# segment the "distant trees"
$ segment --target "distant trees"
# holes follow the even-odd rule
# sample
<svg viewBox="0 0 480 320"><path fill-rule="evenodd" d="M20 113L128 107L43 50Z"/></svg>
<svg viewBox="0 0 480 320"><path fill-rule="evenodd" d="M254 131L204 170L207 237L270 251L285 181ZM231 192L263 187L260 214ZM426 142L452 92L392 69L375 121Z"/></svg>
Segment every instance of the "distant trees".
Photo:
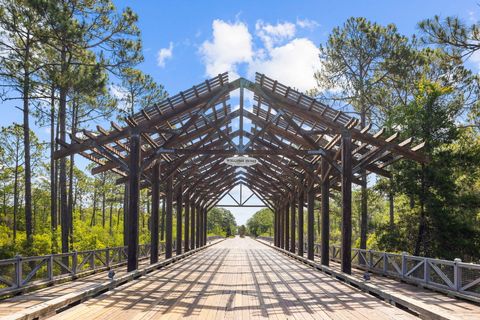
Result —
<svg viewBox="0 0 480 320"><path fill-rule="evenodd" d="M25 149L23 141L24 135L22 126L14 124L8 127L1 128L0 135L0 169L2 173L0 177L2 184L1 188L3 195L2 207L6 224L13 229L13 242L17 237L19 215L21 208L25 213L21 229L26 231L27 240L31 242L33 233L32 217L28 216L25 202L21 203L21 195L24 195L26 191L26 182L24 178L26 174L25 169ZM33 164L38 164L43 151L43 147L33 132L28 132L31 137L29 147ZM12 208L12 215L13 219L10 223L8 216L9 199L13 199Z"/></svg>
<svg viewBox="0 0 480 320"><path fill-rule="evenodd" d="M248 234L249 234L255 237L263 235L266 236L273 236L273 213L270 209L266 208L257 212L248 220L246 225Z"/></svg>
<svg viewBox="0 0 480 320"><path fill-rule="evenodd" d="M215 207L208 211L207 222L207 233L215 235L222 235L227 237L234 236L235 232L237 226L234 215L228 210L221 208Z"/></svg>
<svg viewBox="0 0 480 320"><path fill-rule="evenodd" d="M246 234L246 229L245 225L240 225L238 228L238 233L241 238L244 238Z"/></svg>

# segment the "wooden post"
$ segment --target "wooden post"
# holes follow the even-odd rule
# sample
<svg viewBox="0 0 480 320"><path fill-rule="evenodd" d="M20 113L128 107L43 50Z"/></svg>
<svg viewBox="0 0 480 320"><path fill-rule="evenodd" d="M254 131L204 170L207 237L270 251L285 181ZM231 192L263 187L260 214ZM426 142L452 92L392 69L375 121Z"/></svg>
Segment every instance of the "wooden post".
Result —
<svg viewBox="0 0 480 320"><path fill-rule="evenodd" d="M329 241L330 233L329 210L329 197L330 179L327 175L328 170L329 166L328 162L323 158L321 160L321 176L322 180L321 189L321 245L321 264L329 267Z"/></svg>
<svg viewBox="0 0 480 320"><path fill-rule="evenodd" d="M285 244L285 250L289 251L290 249L290 240L289 242L290 236L290 220L289 209L290 207L288 201L285 205L284 211L285 225L285 231L284 235L285 237L285 241L284 246Z"/></svg>
<svg viewBox="0 0 480 320"><path fill-rule="evenodd" d="M208 214L207 209L207 208L205 205L204 210L204 229L203 238L204 236L203 244L206 245L207 243L207 212Z"/></svg>
<svg viewBox="0 0 480 320"><path fill-rule="evenodd" d="M313 186L313 184L308 191L307 196L307 258L310 260L314 260L314 202L315 194Z"/></svg>
<svg viewBox="0 0 480 320"><path fill-rule="evenodd" d="M295 235L296 233L295 226L296 228L295 215L296 213L295 194L294 194L291 201L290 206L291 204L290 213L290 251L293 253L297 252L296 251L295 245L296 243L296 239Z"/></svg>
<svg viewBox="0 0 480 320"><path fill-rule="evenodd" d="M132 133L130 140L130 148L129 171L129 194L128 201L129 199L128 239L127 262L127 270L128 272L136 270L138 267L137 250L138 252L138 227L139 207L140 185L139 187L140 177L141 142L139 133Z"/></svg>
<svg viewBox="0 0 480 320"><path fill-rule="evenodd" d="M152 201L151 224L151 247L150 260L151 264L158 262L158 258L159 232L159 218L160 192L159 188L160 178L160 163L158 162L153 166L152 181Z"/></svg>
<svg viewBox="0 0 480 320"><path fill-rule="evenodd" d="M165 225L165 258L168 259L172 257L172 226L173 194L173 179L171 176L167 178L165 191L166 193L166 203L165 210L166 208Z"/></svg>
<svg viewBox="0 0 480 320"><path fill-rule="evenodd" d="M196 248L198 248L201 246L200 237L201 223L200 206L199 201L197 201L196 210L196 222L197 220L196 228L196 233L195 237L196 241Z"/></svg>
<svg viewBox="0 0 480 320"><path fill-rule="evenodd" d="M187 252L190 250L190 208L189 203L190 197L189 193L186 193L184 199L183 198L184 204L184 216L185 220L184 233L184 251Z"/></svg>
<svg viewBox="0 0 480 320"><path fill-rule="evenodd" d="M128 211L129 203L128 199L129 193L129 184L128 180L125 184L124 190L123 213L124 218L123 225L124 229L123 233L124 237L124 246L128 246Z"/></svg>
<svg viewBox="0 0 480 320"><path fill-rule="evenodd" d="M274 217L274 246L277 246L278 248L278 240L277 242L278 234L278 221L277 210L275 209L273 213Z"/></svg>
<svg viewBox="0 0 480 320"><path fill-rule="evenodd" d="M298 255L302 256L303 258L304 250L304 198L304 192L305 191L301 190L298 195Z"/></svg>
<svg viewBox="0 0 480 320"><path fill-rule="evenodd" d="M341 183L342 197L342 252L341 269L343 273L351 274L351 249L352 227L351 207L352 195L351 185L352 183L352 166L351 143L351 133L345 130L342 134L342 149L341 151L342 167Z"/></svg>
<svg viewBox="0 0 480 320"><path fill-rule="evenodd" d="M281 205L279 210L278 211L278 218L279 226L280 226L278 234L280 243L280 248L285 248L285 237L283 233L284 233L284 227L283 227L285 223L283 207L283 205Z"/></svg>
<svg viewBox="0 0 480 320"><path fill-rule="evenodd" d="M182 185L179 183L177 190L176 205L176 254L179 255L182 253L182 200Z"/></svg>
<svg viewBox="0 0 480 320"><path fill-rule="evenodd" d="M190 230L190 239L191 245L190 243L190 248L193 249L195 248L195 227L196 229L195 222L195 202L192 200L191 199L190 206L191 223Z"/></svg>
<svg viewBox="0 0 480 320"><path fill-rule="evenodd" d="M165 195L162 199L162 204L161 221L160 236L160 240L163 241L165 240L165 226L166 204L166 200Z"/></svg>

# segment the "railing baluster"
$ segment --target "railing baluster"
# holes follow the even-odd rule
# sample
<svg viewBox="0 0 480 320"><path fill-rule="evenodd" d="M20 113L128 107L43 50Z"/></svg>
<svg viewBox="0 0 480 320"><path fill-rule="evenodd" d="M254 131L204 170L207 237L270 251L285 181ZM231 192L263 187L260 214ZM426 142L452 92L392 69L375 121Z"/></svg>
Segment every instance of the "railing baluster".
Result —
<svg viewBox="0 0 480 320"><path fill-rule="evenodd" d="M454 258L454 282L455 290L459 292L462 286L462 277L461 268L459 264L463 261L457 257L455 260Z"/></svg>
<svg viewBox="0 0 480 320"><path fill-rule="evenodd" d="M47 267L48 277L49 281L52 281L54 277L54 258L53 254L48 256Z"/></svg>
<svg viewBox="0 0 480 320"><path fill-rule="evenodd" d="M77 251L75 251L73 252L72 261L72 274L75 275L77 274L78 270L77 271L78 265L78 255Z"/></svg>
<svg viewBox="0 0 480 320"><path fill-rule="evenodd" d="M14 258L16 258L16 262L15 267L16 271L16 280L15 280L17 288L20 288L22 285L23 280L22 269L22 259L20 255L18 255Z"/></svg>

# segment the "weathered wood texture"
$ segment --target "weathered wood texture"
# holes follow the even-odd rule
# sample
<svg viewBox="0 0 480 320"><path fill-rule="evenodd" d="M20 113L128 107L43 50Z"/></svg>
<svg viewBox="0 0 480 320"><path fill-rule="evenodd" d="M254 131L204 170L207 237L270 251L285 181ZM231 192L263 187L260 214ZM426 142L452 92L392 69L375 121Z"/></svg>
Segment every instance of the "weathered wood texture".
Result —
<svg viewBox="0 0 480 320"><path fill-rule="evenodd" d="M183 318L202 319L254 319L265 318L288 319L414 319L415 317L374 297L349 286L293 260L253 240L236 238L225 241L200 253L161 270L153 272L128 284L92 299L56 315L51 319L179 319Z"/></svg>

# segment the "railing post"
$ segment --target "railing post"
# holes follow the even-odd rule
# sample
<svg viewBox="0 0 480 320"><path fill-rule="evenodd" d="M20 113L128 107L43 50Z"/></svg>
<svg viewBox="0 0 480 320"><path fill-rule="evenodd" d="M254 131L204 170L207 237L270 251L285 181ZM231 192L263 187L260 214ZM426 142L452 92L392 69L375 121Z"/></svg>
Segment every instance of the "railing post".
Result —
<svg viewBox="0 0 480 320"><path fill-rule="evenodd" d="M73 252L72 261L72 275L75 275L77 273L78 261L78 255L77 251L75 251Z"/></svg>
<svg viewBox="0 0 480 320"><path fill-rule="evenodd" d="M90 265L92 270L95 270L95 251L93 251L91 252L90 261Z"/></svg>
<svg viewBox="0 0 480 320"><path fill-rule="evenodd" d="M374 265L373 257L373 253L371 249L368 250L369 255L368 260L368 269L373 269L373 263Z"/></svg>
<svg viewBox="0 0 480 320"><path fill-rule="evenodd" d="M15 267L16 271L16 282L17 288L20 288L22 285L23 276L22 275L22 259L20 255L18 255L14 258L16 258L16 263Z"/></svg>
<svg viewBox="0 0 480 320"><path fill-rule="evenodd" d="M47 268L48 276L48 277L50 281L53 280L53 274L54 258L53 254L52 254L48 256Z"/></svg>
<svg viewBox="0 0 480 320"><path fill-rule="evenodd" d="M109 267L110 267L110 249L108 246L106 249L106 266Z"/></svg>
<svg viewBox="0 0 480 320"><path fill-rule="evenodd" d="M383 269L384 275L386 275L388 271L388 256L386 252L383 252Z"/></svg>
<svg viewBox="0 0 480 320"><path fill-rule="evenodd" d="M457 258L455 259L454 260L454 283L455 289L456 291L460 291L462 286L462 279L461 268L459 265L462 261L461 259Z"/></svg>
<svg viewBox="0 0 480 320"><path fill-rule="evenodd" d="M407 262L406 258L407 254L406 252L402 252L402 264L401 275L403 279L406 275L407 271Z"/></svg>
<svg viewBox="0 0 480 320"><path fill-rule="evenodd" d="M425 283L428 283L429 281L430 270L429 265L429 260L428 258L424 258L424 279Z"/></svg>

